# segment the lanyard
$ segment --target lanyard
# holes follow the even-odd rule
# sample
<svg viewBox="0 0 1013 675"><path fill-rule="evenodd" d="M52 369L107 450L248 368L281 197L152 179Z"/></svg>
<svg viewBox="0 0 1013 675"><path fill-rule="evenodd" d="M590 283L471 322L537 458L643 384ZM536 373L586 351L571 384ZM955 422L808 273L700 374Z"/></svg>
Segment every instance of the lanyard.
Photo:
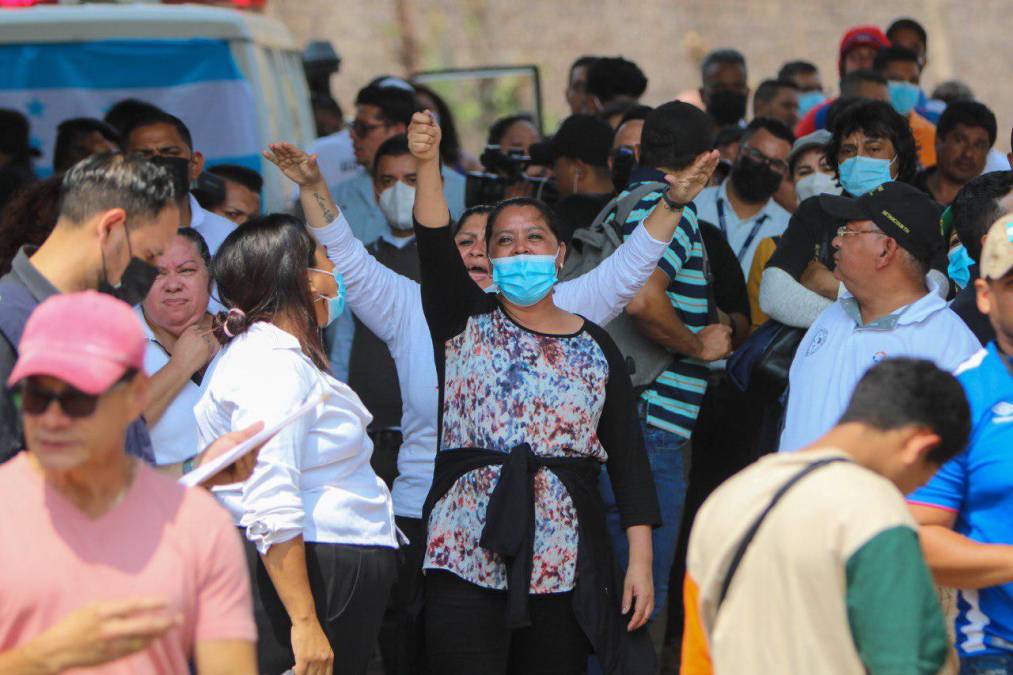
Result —
<svg viewBox="0 0 1013 675"><path fill-rule="evenodd" d="M764 223L769 216L767 213L763 213L754 221L751 229L747 237L736 254L738 261L742 262L748 249L755 239ZM719 220L719 227L727 242L729 237L724 208L724 200L716 196L716 207Z"/></svg>

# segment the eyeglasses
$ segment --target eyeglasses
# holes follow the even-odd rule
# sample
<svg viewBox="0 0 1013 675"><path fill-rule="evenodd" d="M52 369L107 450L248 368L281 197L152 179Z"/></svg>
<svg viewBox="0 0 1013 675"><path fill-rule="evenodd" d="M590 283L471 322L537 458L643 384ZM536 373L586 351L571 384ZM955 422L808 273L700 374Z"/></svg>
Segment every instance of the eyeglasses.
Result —
<svg viewBox="0 0 1013 675"><path fill-rule="evenodd" d="M742 145L742 153L754 161L764 164L772 170L782 176L787 175L789 168L787 163L783 160L770 158L760 151L748 145Z"/></svg>
<svg viewBox="0 0 1013 675"><path fill-rule="evenodd" d="M376 129L389 126L387 123L374 124L370 124L357 120L351 124L351 131L355 136L364 137L366 136Z"/></svg>
<svg viewBox="0 0 1013 675"><path fill-rule="evenodd" d="M850 236L855 236L863 234L872 234L886 236L885 233L875 230L850 230L845 226L841 226L836 230L837 236L844 238Z"/></svg>
<svg viewBox="0 0 1013 675"><path fill-rule="evenodd" d="M21 387L21 406L24 413L30 415L42 415L49 407L52 402L56 401L66 416L77 419L88 417L94 413L101 395L91 395L69 386L58 393L27 380ZM130 380L136 372L129 369L118 381L111 386L110 390L120 384Z"/></svg>

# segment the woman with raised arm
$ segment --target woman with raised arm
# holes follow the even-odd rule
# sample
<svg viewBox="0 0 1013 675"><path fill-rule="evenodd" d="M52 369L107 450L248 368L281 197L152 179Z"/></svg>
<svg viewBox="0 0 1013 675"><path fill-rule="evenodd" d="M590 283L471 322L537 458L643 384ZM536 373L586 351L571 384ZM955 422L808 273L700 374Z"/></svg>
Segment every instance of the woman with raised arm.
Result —
<svg viewBox="0 0 1013 675"><path fill-rule="evenodd" d="M433 484L423 513L427 524L425 607L428 666L437 673L582 673L593 650L607 673L653 673L656 658L643 627L653 608L651 528L659 523L657 499L634 408L634 395L622 355L601 327L554 304L552 291L565 255L553 213L541 202L525 198L506 200L489 213L487 253L491 263L495 295L473 285L451 237L449 212L441 190L439 170L439 128L425 112L414 116L408 135L411 151L419 160L415 216L422 277L422 302L433 340L440 386L440 445ZM607 466L630 544L630 560L625 580L619 581L596 484L602 462ZM704 153L684 175L667 177L669 199L659 208L675 221L709 176L713 153Z"/></svg>
<svg viewBox="0 0 1013 675"><path fill-rule="evenodd" d="M343 306L341 286L322 246L316 245L299 220L279 213L248 221L225 240L214 261L214 274L222 302L231 309L216 321L215 333L224 346L206 376L205 390L194 411L201 441L259 419L271 427L304 403L319 401L312 410L279 431L261 450L252 474L244 483L219 487L214 492L246 536L258 633L259 672L277 675L292 668L301 675L365 674L395 575L398 541L389 491L370 466L372 445L365 431L371 416L352 390L329 375L319 330L339 316Z"/></svg>
<svg viewBox="0 0 1013 675"><path fill-rule="evenodd" d="M386 343L395 362L403 401L402 430L405 438L398 455L398 476L392 489L398 526L411 540L400 568L395 598L402 610L412 603L418 591L418 572L424 551L425 529L421 519L423 503L431 485L436 451L437 409L437 380L431 335L423 313L419 284L381 265L352 234L351 229L330 196L315 159L290 144L273 144L264 155L300 186L300 200L312 234L327 247L328 255L346 283L348 305L365 325ZM616 252L590 273L555 286L553 300L561 308L579 312L593 322L603 324L616 317L644 284L669 244L679 217L660 208L639 227ZM485 243L486 220L493 207L476 207L463 214L455 233L455 243L472 280L484 289L492 283ZM405 633L400 639L403 645L414 640L410 620L404 619ZM712 165L705 163L687 170L687 174L713 171Z"/></svg>

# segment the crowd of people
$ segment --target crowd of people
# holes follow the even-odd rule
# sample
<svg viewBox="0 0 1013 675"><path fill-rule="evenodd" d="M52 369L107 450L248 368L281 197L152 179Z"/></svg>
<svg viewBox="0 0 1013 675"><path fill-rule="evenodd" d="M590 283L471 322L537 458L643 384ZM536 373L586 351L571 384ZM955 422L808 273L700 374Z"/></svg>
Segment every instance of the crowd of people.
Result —
<svg viewBox="0 0 1013 675"><path fill-rule="evenodd" d="M280 139L262 153L293 185L290 213L261 213L261 174L241 165L207 166L185 120L141 100L124 99L99 119L69 119L58 126L52 177L36 179L28 124L18 111L0 111L0 462L0 488L19 505L0 516L0 673L283 673L364 675L378 654L388 675L740 673L1013 673L1013 317L1013 157L997 152L997 118L959 81L923 91L929 36L916 20L903 17L886 29L857 25L841 38L835 94L812 63L794 59L751 91L746 58L733 48L713 51L701 62L699 88L654 108L640 102L650 83L638 65L621 57L585 56L572 63L565 95L571 113L549 137L522 111L494 122L479 160L462 148L452 111L434 90L385 74L360 89L348 124L321 77L310 78L320 138L305 149ZM276 429L259 447L193 488L179 480L264 428Z"/></svg>

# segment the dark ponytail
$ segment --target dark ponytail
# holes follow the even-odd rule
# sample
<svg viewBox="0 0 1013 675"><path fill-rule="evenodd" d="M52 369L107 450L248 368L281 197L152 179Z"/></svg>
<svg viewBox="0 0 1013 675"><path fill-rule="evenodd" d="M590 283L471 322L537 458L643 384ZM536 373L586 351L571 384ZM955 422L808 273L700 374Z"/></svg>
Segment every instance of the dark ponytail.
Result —
<svg viewBox="0 0 1013 675"><path fill-rule="evenodd" d="M296 336L304 353L323 371L329 368L310 292L307 269L314 266L315 242L298 219L285 214L271 214L248 221L229 235L215 256L213 266L220 299L231 310L217 314L213 326L214 334L222 345L240 335L256 322L273 322L277 316L285 316L297 331Z"/></svg>

